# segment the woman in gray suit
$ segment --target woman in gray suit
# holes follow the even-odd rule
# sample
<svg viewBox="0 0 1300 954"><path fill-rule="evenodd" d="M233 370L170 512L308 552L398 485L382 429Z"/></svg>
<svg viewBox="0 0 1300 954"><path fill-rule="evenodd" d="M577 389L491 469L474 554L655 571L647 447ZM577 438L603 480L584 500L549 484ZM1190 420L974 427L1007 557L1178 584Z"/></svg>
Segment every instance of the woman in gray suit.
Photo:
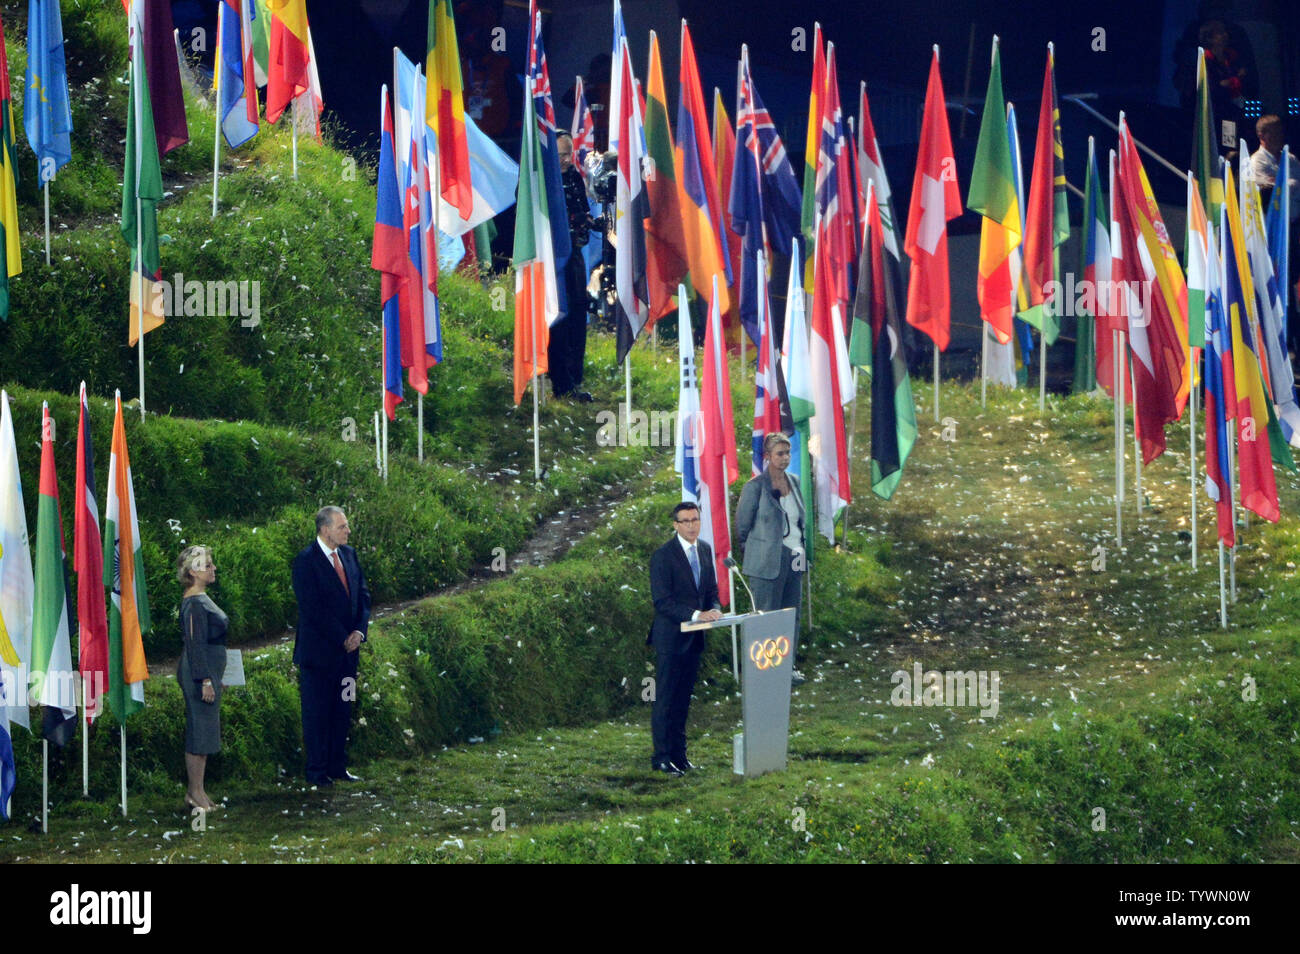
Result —
<svg viewBox="0 0 1300 954"><path fill-rule="evenodd" d="M746 577L759 610L794 608L796 612L795 632L798 633L798 612L803 575L807 565L804 546L804 507L798 479L787 472L791 457L791 443L783 433L774 432L766 435L763 444L764 471L745 485L740 496L735 523L736 536L743 553L742 571Z"/></svg>
<svg viewBox="0 0 1300 954"><path fill-rule="evenodd" d="M221 751L219 709L226 658L227 615L206 595L206 589L215 582L216 568L209 549L202 546L190 546L183 551L178 561L178 579L185 588L180 613L183 648L176 673L186 705L185 755L188 782L185 802L187 807L207 810L218 807L203 790L207 756Z"/></svg>

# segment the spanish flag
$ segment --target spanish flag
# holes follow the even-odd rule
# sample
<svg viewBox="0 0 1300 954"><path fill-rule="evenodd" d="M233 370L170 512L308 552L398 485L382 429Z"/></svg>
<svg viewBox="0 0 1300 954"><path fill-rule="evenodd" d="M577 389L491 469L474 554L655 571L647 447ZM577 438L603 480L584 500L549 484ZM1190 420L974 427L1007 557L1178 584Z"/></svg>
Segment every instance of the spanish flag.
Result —
<svg viewBox="0 0 1300 954"><path fill-rule="evenodd" d="M3 23L0 23L0 240L4 245L5 268L0 269L0 318L7 319L9 310L9 278L21 273L21 251L16 198L17 174L11 94L6 53L4 49Z"/></svg>
<svg viewBox="0 0 1300 954"><path fill-rule="evenodd" d="M473 205L470 164L465 124L463 86L453 12L449 0L430 0L426 65L426 121L437 137L439 192L442 199L457 210L462 220L469 219Z"/></svg>
<svg viewBox="0 0 1300 954"><path fill-rule="evenodd" d="M267 122L275 123L294 100L310 88L308 23L305 0L266 0L271 19L266 110Z"/></svg>

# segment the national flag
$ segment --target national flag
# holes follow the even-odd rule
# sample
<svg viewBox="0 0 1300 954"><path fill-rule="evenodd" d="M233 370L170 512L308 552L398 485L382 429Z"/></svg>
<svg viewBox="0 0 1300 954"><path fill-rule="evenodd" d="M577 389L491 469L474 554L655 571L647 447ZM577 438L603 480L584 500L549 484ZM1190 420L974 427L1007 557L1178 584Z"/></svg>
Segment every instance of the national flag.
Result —
<svg viewBox="0 0 1300 954"><path fill-rule="evenodd" d="M312 130L317 142L323 142L320 121L323 110L323 96L317 66L318 61L315 51L310 27L307 27L306 39L308 56L306 73L307 77L306 89L292 101L293 117L299 130Z"/></svg>
<svg viewBox="0 0 1300 954"><path fill-rule="evenodd" d="M244 51L241 39L241 12L238 7L239 0L222 0L218 6L218 42L215 73L216 97L223 136L232 148L238 147L252 138L258 132L256 90L251 74L246 74L244 67Z"/></svg>
<svg viewBox="0 0 1300 954"><path fill-rule="evenodd" d="M267 87L269 78L270 66L270 26L271 16L268 7L268 0L245 0L242 7L246 14L244 20L246 31L244 39L246 69L250 65L255 82L258 87Z"/></svg>
<svg viewBox="0 0 1300 954"><path fill-rule="evenodd" d="M571 135L573 142L575 166L586 181L588 177L586 166L586 157L595 150L595 130L594 121L585 95L583 78L579 75L575 79L575 97L574 112L571 127Z"/></svg>
<svg viewBox="0 0 1300 954"><path fill-rule="evenodd" d="M812 324L809 342L809 376L815 410L810 423L809 451L812 461L816 492L817 529L829 542L834 543L834 525L842 509L851 502L851 497L844 414L844 404L854 396L844 335L838 331L840 303L832 285L837 280L830 262L829 233L825 228L819 228L819 239L815 252L815 273L817 285L814 291Z"/></svg>
<svg viewBox="0 0 1300 954"><path fill-rule="evenodd" d="M794 429L790 470L800 481L805 514L814 515L815 495L810 453L811 421L816 409L813 384L810 373L809 334L806 316L806 302L801 273L796 264L802 260L797 239L793 244L788 283L781 364L788 391L790 408ZM805 519L805 550L810 560L817 531L817 520Z"/></svg>
<svg viewBox="0 0 1300 954"><path fill-rule="evenodd" d="M1289 270L1290 250L1289 228L1291 205L1291 181L1292 157L1288 146L1284 146L1279 160L1275 184L1269 203L1265 225L1268 249L1281 297L1283 308L1282 327L1290 327L1286 313L1292 306L1291 297L1292 293Z"/></svg>
<svg viewBox="0 0 1300 954"><path fill-rule="evenodd" d="M728 204L731 193L736 153L736 136L723 102L721 91L714 87L712 142L715 164L714 184L720 200L719 220L726 235L729 274L733 285L741 279L741 239L734 227ZM728 310L724 316L724 336L730 349L738 350L740 345L739 291L733 287L729 300ZM758 329L744 328L756 348L758 341Z"/></svg>
<svg viewBox="0 0 1300 954"><path fill-rule="evenodd" d="M611 55L610 101L608 105L608 150L618 152L620 144L617 129L622 123L620 112L622 102L620 61L622 44L626 44L627 38L619 0L613 0L613 41Z"/></svg>
<svg viewBox="0 0 1300 954"><path fill-rule="evenodd" d="M814 282L814 261L813 250L816 240L816 188L819 152L822 135L822 119L827 83L824 41L820 23L814 22L813 67L809 103L807 133L805 141L803 182L801 212L801 230L803 235L805 256L803 284L811 287Z"/></svg>
<svg viewBox="0 0 1300 954"><path fill-rule="evenodd" d="M681 475L683 500L699 503L701 494L700 479L700 426L701 404L691 320L685 287L679 286L678 295L679 395L674 462L674 470Z"/></svg>
<svg viewBox="0 0 1300 954"><path fill-rule="evenodd" d="M1112 382L1106 389L1112 399L1130 403L1134 401L1133 378L1130 374L1128 336L1130 316L1142 314L1138 292L1142 281L1135 270L1141 267L1132 263L1137 253L1134 245L1130 240L1128 251L1122 234L1120 207L1123 201L1118 184L1118 157L1115 150L1110 150L1108 155L1110 280L1100 321L1098 325L1099 341L1113 338L1111 331L1123 332L1124 345L1119 354L1112 354L1109 362L1104 355L1109 352L1099 346L1099 376L1104 371L1106 380ZM1118 362L1118 371L1123 389L1122 396L1114 395L1112 376L1115 372L1114 362ZM1235 391L1228 390L1226 398L1231 418Z"/></svg>
<svg viewBox="0 0 1300 954"><path fill-rule="evenodd" d="M897 219L892 200L892 193L875 132L868 101L866 83L860 83L858 137L858 159L864 199L862 208L866 208L865 194L869 184L874 187L877 210L881 220L881 242L885 253L884 266L884 281L893 286L889 293L897 304L901 316L906 310L903 297L902 264L902 243L898 235Z"/></svg>
<svg viewBox="0 0 1300 954"><path fill-rule="evenodd" d="M0 24L0 241L4 249L5 267L0 269L0 319L8 319L10 298L9 279L21 273L21 248L16 196L18 178L11 93L2 21Z"/></svg>
<svg viewBox="0 0 1300 954"><path fill-rule="evenodd" d="M642 178L644 133L641 110L628 45L623 43L621 53L620 149L617 159L616 206L616 291L615 321L617 340L617 363L622 363L649 318L649 295L646 277L647 254L645 220L651 214Z"/></svg>
<svg viewBox="0 0 1300 954"><path fill-rule="evenodd" d="M160 157L189 141L171 8L168 0L122 0L128 19L128 37L134 51L137 37L141 37L147 78L146 94L150 99L157 149Z"/></svg>
<svg viewBox="0 0 1300 954"><path fill-rule="evenodd" d="M789 405L789 400L781 368L776 359L775 333L768 290L766 262L761 260L762 252L758 251L760 258L755 271L759 285L757 299L758 306L759 342L755 363L756 398L752 436L752 459L751 476L757 476L763 472L763 444L766 433L783 432L788 436L795 432Z"/></svg>
<svg viewBox="0 0 1300 954"><path fill-rule="evenodd" d="M1263 382L1257 341L1250 322L1253 291L1241 221L1230 167L1224 163L1226 229L1223 236L1224 304L1231 337L1238 441L1238 466L1241 484L1240 499L1242 505L1267 520L1276 523L1280 515L1270 442L1265 436L1273 428L1274 416Z"/></svg>
<svg viewBox="0 0 1300 954"><path fill-rule="evenodd" d="M827 242L827 260L834 300L839 305L836 328L841 337L845 338L843 323L847 318L850 295L850 274L856 263L857 240L855 234L859 227L854 218L852 205L854 190L850 170L850 151L838 89L838 79L834 44L827 43L827 87L823 101L822 134L819 147L816 189L817 243ZM844 401L851 400L851 392Z"/></svg>
<svg viewBox="0 0 1300 954"><path fill-rule="evenodd" d="M26 692L31 658L33 605L35 591L32 559L9 395L0 389L0 687L8 687L10 692L0 710L0 726L15 723L29 729L29 718L26 700L21 694Z"/></svg>
<svg viewBox="0 0 1300 954"><path fill-rule="evenodd" d="M567 314L569 307L566 284L560 277L571 253L571 237L563 188L556 137L557 130L548 70L542 40L541 15L537 7L537 0L530 0L530 20L532 27L528 64L536 121L538 125L538 143L542 158L543 182L550 211L551 246L555 264L557 303L561 313Z"/></svg>
<svg viewBox="0 0 1300 954"><path fill-rule="evenodd" d="M269 17L269 54L266 111L267 122L276 123L284 112L300 95L309 90L311 84L310 69L309 27L305 0L266 0L266 10Z"/></svg>
<svg viewBox="0 0 1300 954"><path fill-rule="evenodd" d="M727 240L721 221L722 210L714 176L716 168L708 133L707 119L692 40L686 21L682 19L679 100L676 130L675 169L691 283L701 298L710 299L712 275L720 275L718 308L724 316L730 309L730 296L727 286L732 284Z"/></svg>
<svg viewBox="0 0 1300 954"><path fill-rule="evenodd" d="M157 98L151 95L151 85L156 71L145 60L146 52L158 46L150 34L145 15L153 15L155 27L163 16L154 8L167 5L134 0L131 10L133 36L124 165L121 231L131 251L128 344L135 345L139 336L143 313L143 333L148 333L164 323L163 297L157 284L161 275L158 246L157 207L162 198L160 162L162 134L155 131L154 104ZM173 38L169 27L166 39L173 71L178 69ZM164 17L170 25L169 10Z"/></svg>
<svg viewBox="0 0 1300 954"><path fill-rule="evenodd" d="M103 565L104 554L94 473L95 465L85 382L80 387L77 447L73 569L77 575L77 618L79 629L78 666L85 691L85 717L88 724L100 714L100 698L108 683L108 637Z"/></svg>
<svg viewBox="0 0 1300 954"><path fill-rule="evenodd" d="M1109 359L1113 346L1111 332L1103 328L1099 319L1105 314L1102 290L1109 288L1110 260L1108 214L1102 197L1094 140L1090 135L1087 170L1084 191L1080 271L1084 281L1084 300L1081 307L1076 306L1076 347L1073 389L1075 393L1091 392L1099 385L1111 393L1114 387ZM1103 346L1107 361L1103 370Z"/></svg>
<svg viewBox="0 0 1300 954"><path fill-rule="evenodd" d="M241 73L244 81L246 118L250 123L257 124L259 117L259 102L256 91L258 86L266 86L267 38L264 32L261 37L261 63L258 62L258 28L265 18L265 12L258 10L258 0L239 0Z"/></svg>
<svg viewBox="0 0 1300 954"><path fill-rule="evenodd" d="M992 62L967 202L967 207L983 216L980 245L977 285L981 316L992 328L999 343L1006 344L1011 340L1018 284L1012 276L1011 255L1021 242L1021 217L1007 128L1006 105L1003 97L998 39L995 35L993 42Z"/></svg>
<svg viewBox="0 0 1300 954"><path fill-rule="evenodd" d="M1196 175L1200 190L1202 203L1211 221L1217 220L1219 210L1224 201L1224 180L1220 170L1217 128L1208 83L1206 61L1208 53L1203 48L1197 48L1196 98L1192 168Z"/></svg>
<svg viewBox="0 0 1300 954"><path fill-rule="evenodd" d="M457 210L462 220L468 220L473 206L470 159L466 130L462 76L453 10L450 0L429 0L429 14L425 70L427 82L426 97L426 120L437 140L439 194L441 199Z"/></svg>
<svg viewBox="0 0 1300 954"><path fill-rule="evenodd" d="M407 235L403 222L403 204L398 184L394 145L393 123L387 85L381 89L381 144L377 177L377 203L372 248L371 267L381 272L382 346L382 370L385 413L394 420L397 405L403 401L401 350L402 324L400 292L405 279L408 258Z"/></svg>
<svg viewBox="0 0 1300 954"><path fill-rule="evenodd" d="M800 196L799 189L781 138L755 87L750 70L747 45L742 45L739 78L735 163L727 202L732 228L741 239L741 266L739 276L739 315L745 329L756 329L759 308L755 267L758 250L763 251L764 261L770 262L772 250L787 258L791 253L791 241L800 231Z"/></svg>
<svg viewBox="0 0 1300 954"><path fill-rule="evenodd" d="M1003 346L994 342L989 349L992 356L1000 348L1010 360L1008 369L1016 380L1007 386L1015 387L1019 382L1021 375L1026 382L1035 349L1033 327L1018 315L1013 322L1015 342L1019 349L1020 368L1018 372L1014 370L1015 365L1014 346ZM1022 237L1025 231L1026 194L1018 127L1014 105L1007 103L1007 132L1018 205L1020 212ZM1029 308L1024 277L1024 249L1023 241L1020 246L1012 250L1009 260L1014 300L1018 311Z"/></svg>
<svg viewBox="0 0 1300 954"><path fill-rule="evenodd" d="M76 727L76 702L70 648L65 554L53 451L54 425L46 403L42 405L42 431L37 540L34 570L35 588L32 626L31 701L43 706L43 738L61 748L71 739Z"/></svg>
<svg viewBox="0 0 1300 954"><path fill-rule="evenodd" d="M1193 171L1189 170L1187 185L1187 228L1185 246L1186 277L1188 302L1188 341L1191 348L1205 348L1207 322L1206 297L1208 279L1207 266L1207 257L1211 234L1199 189L1199 181Z"/></svg>
<svg viewBox="0 0 1300 954"><path fill-rule="evenodd" d="M950 340L950 298L946 223L961 214L961 203L939 67L939 50L935 45L930 67L917 162L912 188L904 249L912 262L907 299L907 322L925 332L934 342L939 351L946 350Z"/></svg>
<svg viewBox="0 0 1300 954"><path fill-rule="evenodd" d="M29 0L28 14L26 86L24 101L24 123L28 141L38 160L38 181L43 183L53 178L58 169L71 160L70 136L72 127L61 16L58 0Z"/></svg>
<svg viewBox="0 0 1300 954"><path fill-rule="evenodd" d="M701 537L713 550L719 602L725 608L731 603L730 582L725 562L731 551L728 495L727 488L738 476L734 424L730 394L729 374L721 327L722 319L719 288L721 276L714 272L712 277L713 289L704 343L699 440Z"/></svg>
<svg viewBox="0 0 1300 954"><path fill-rule="evenodd" d="M1264 364L1266 386L1275 409L1282 437L1293 446L1300 446L1300 402L1297 398L1291 361L1287 350L1284 291L1278 286L1266 234L1260 193L1253 166L1244 154L1241 162L1240 207L1245 245L1255 299L1255 312L1258 324L1258 336L1263 342L1261 354Z"/></svg>
<svg viewBox="0 0 1300 954"><path fill-rule="evenodd" d="M1120 241L1119 246L1128 293L1127 319L1135 396L1135 428L1147 465L1165 450L1165 426L1179 418L1188 391L1185 386L1188 366L1185 319L1181 337L1177 332L1174 314L1186 315L1186 288L1176 260L1171 263L1162 255L1168 237L1151 196L1136 150L1121 113L1120 147L1115 187L1120 194L1115 206ZM1163 291L1175 281L1181 290L1181 304L1170 302ZM1134 288L1150 289L1139 297ZM1157 225L1164 239L1157 239L1155 232Z"/></svg>
<svg viewBox="0 0 1300 954"><path fill-rule="evenodd" d="M149 676L143 646L143 637L152 631L142 552L120 393L115 394L116 407L109 470L104 532L104 584L112 589L108 622L109 642L109 677L107 691L110 706L119 723L144 706L144 681Z"/></svg>
<svg viewBox="0 0 1300 954"><path fill-rule="evenodd" d="M540 139L541 129L536 116L536 100L533 94L534 77L530 74L525 79L524 113L513 256L515 280L514 401L519 405L529 381L535 376L548 373L547 350L550 326L559 318L556 287L557 275Z"/></svg>
<svg viewBox="0 0 1300 954"><path fill-rule="evenodd" d="M1187 292L1184 275L1126 122L1121 114L1121 125L1119 160L1121 196L1127 208L1129 220L1142 249L1143 255L1128 260L1140 270L1131 274L1147 284L1152 315L1144 324L1147 330L1156 329L1157 336L1171 335L1169 348L1177 348L1177 359L1170 354L1165 357L1165 370L1172 374L1175 367L1179 375L1175 393L1175 419L1180 416L1190 394L1191 365L1187 329ZM1136 350L1140 342L1131 337L1130 344Z"/></svg>
<svg viewBox="0 0 1300 954"><path fill-rule="evenodd" d="M1228 395L1235 390L1231 333L1223 309L1222 290L1218 280L1223 266L1217 242L1208 242L1206 248L1206 267L1207 285L1203 316L1206 334L1205 353L1205 441L1206 493L1216 504L1217 537L1223 545L1230 547L1235 544L1235 530L1233 520L1233 493L1230 448ZM1221 204L1219 210L1219 233L1223 236L1225 207ZM1199 181L1194 194L1197 208L1200 204ZM1194 322L1197 312L1190 312Z"/></svg>
<svg viewBox="0 0 1300 954"><path fill-rule="evenodd" d="M394 49L395 75L405 88L405 132L408 138L402 139L403 125L395 119L395 146L406 151L407 163L399 168L404 194L403 222L408 234L407 286L398 293L410 300L401 306L407 318L402 337L402 364L410 369L407 380L420 393L427 393L427 369L441 362L443 354L437 281L439 270L439 238L434 221L436 203L429 172L431 155L428 141L434 138L427 124L418 120L425 114L424 97L426 85L421 69Z"/></svg>
<svg viewBox="0 0 1300 954"><path fill-rule="evenodd" d="M647 161L645 185L649 206L649 216L646 221L647 280L650 305L649 317L652 322L671 310L675 293L688 272L688 251L683 230L683 216L675 170L675 149L668 114L660 51L656 33L652 30L650 34L649 59L644 120Z"/></svg>
<svg viewBox="0 0 1300 954"><path fill-rule="evenodd" d="M1070 232L1059 108L1056 93L1053 44L1049 43L1039 112L1034 161L1026 213L1024 244L1025 285L1029 306L1019 317L1040 330L1046 347L1054 344L1060 332L1060 303L1049 299L1048 284L1061 279L1060 247L1069 237Z"/></svg>
<svg viewBox="0 0 1300 954"><path fill-rule="evenodd" d="M901 480L902 471L918 434L903 337L902 303L897 300L897 285L889 280L887 261L890 255L884 244L885 229L881 217L873 180L868 179L865 199L867 219L859 270L859 280L854 307L853 334L850 352L853 363L865 369L871 378L871 483L873 492L885 499L891 498Z"/></svg>

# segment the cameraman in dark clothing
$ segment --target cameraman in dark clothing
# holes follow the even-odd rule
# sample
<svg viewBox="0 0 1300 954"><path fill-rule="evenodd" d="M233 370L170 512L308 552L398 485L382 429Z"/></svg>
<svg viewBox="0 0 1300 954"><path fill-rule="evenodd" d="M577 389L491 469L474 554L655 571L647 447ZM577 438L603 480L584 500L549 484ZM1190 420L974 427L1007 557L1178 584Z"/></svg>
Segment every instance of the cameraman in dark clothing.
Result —
<svg viewBox="0 0 1300 954"><path fill-rule="evenodd" d="M587 330L588 296L586 288L587 279L584 258L580 251L588 242L591 229L595 224L590 215L584 181L573 160L573 142L571 136L562 132L557 139L564 193L573 250L560 278L565 284L569 306L568 312L557 320L550 330L548 353L549 372L555 397L572 396L583 403L592 401L591 394L580 389L583 377Z"/></svg>

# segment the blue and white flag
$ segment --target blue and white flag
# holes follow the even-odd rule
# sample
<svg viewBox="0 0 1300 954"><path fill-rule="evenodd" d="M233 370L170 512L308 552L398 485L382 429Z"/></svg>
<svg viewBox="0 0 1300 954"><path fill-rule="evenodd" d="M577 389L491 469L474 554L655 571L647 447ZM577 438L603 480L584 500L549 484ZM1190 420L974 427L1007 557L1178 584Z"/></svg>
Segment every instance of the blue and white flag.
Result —
<svg viewBox="0 0 1300 954"><path fill-rule="evenodd" d="M699 432L701 411L699 385L695 357L695 348L685 286L679 284L677 297L679 304L678 324L679 346L679 400L674 467L682 479L682 499L698 503L700 499Z"/></svg>
<svg viewBox="0 0 1300 954"><path fill-rule="evenodd" d="M232 149L248 141L258 132L256 94L251 77L246 77L243 63L244 48L241 36L241 13L233 4L233 0L222 0L218 7L218 37L216 83L220 119L223 136Z"/></svg>
<svg viewBox="0 0 1300 954"><path fill-rule="evenodd" d="M70 135L72 128L59 0L30 0L27 42L28 58L25 80L24 124L29 144L38 157L38 181L43 184L54 178L56 171L71 160Z"/></svg>

